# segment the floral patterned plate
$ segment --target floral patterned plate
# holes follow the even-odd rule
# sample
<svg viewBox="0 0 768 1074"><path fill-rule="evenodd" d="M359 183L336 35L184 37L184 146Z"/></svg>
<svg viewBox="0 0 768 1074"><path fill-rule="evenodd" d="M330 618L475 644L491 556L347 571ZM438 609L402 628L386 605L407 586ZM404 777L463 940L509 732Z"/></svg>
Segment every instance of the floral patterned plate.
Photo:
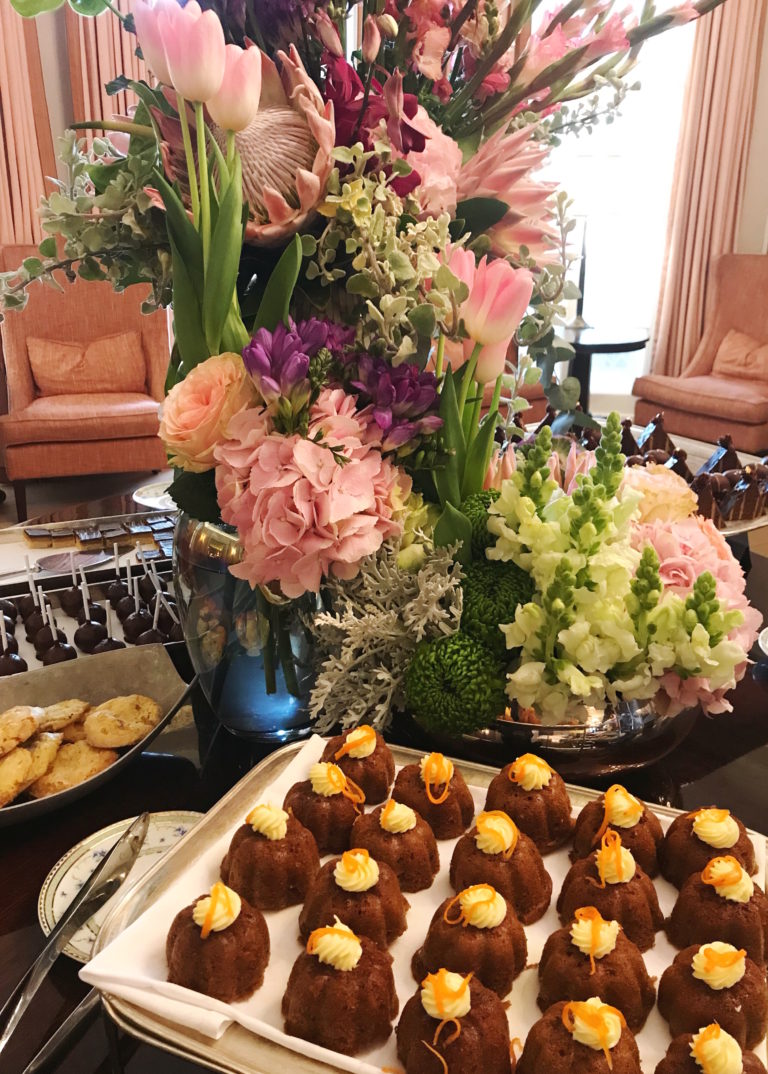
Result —
<svg viewBox="0 0 768 1074"><path fill-rule="evenodd" d="M92 834L72 848L54 865L43 884L38 901L38 917L44 933L48 935L69 904L102 859L135 818L126 818ZM64 953L78 962L85 963L90 960L95 939L101 925L111 910L115 900L156 862L158 858L182 838L204 815L190 810L152 813L146 839L122 889L82 926L64 949Z"/></svg>

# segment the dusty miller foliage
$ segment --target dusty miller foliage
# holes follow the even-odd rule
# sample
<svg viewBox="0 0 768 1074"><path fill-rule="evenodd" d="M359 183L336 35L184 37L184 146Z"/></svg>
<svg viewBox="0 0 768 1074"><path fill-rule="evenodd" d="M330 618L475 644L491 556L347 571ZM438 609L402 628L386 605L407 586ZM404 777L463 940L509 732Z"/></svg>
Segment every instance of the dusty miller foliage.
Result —
<svg viewBox="0 0 768 1074"><path fill-rule="evenodd" d="M381 731L391 722L393 711L405 707L403 677L418 642L453 633L459 628L462 609L461 573L450 548L435 548L418 571L404 571L397 566L398 545L388 542L379 553L364 560L357 578L350 581L330 580L328 588L333 611L316 616L311 625L323 661L310 700L310 714L319 733L325 733L338 724L346 730L364 720Z"/></svg>

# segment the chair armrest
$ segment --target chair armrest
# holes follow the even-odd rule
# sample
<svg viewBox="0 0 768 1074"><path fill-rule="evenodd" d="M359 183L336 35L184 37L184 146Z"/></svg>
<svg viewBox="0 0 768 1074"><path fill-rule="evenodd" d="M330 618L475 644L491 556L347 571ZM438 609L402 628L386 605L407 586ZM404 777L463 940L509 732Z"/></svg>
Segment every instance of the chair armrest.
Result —
<svg viewBox="0 0 768 1074"><path fill-rule="evenodd" d="M147 372L147 385L150 396L159 402L163 401L165 393L165 383L170 357L169 332L169 319L167 311L160 310L142 318L142 336Z"/></svg>
<svg viewBox="0 0 768 1074"><path fill-rule="evenodd" d="M13 413L24 409L32 403L36 395L35 386L29 363L26 342L26 337L32 326L24 313L8 312L0 325L0 332L7 383L9 413Z"/></svg>

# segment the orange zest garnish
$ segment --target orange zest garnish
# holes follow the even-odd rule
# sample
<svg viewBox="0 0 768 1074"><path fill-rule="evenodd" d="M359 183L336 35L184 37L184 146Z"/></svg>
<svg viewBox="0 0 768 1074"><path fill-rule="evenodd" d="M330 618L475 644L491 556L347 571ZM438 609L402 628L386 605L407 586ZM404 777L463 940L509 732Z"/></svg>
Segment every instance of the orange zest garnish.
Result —
<svg viewBox="0 0 768 1074"><path fill-rule="evenodd" d="M397 804L394 799L390 797L385 804L382 809L380 820L381 821L387 822L391 813Z"/></svg>
<svg viewBox="0 0 768 1074"><path fill-rule="evenodd" d="M708 973L717 968L730 968L746 956L746 949L730 951L719 952L705 945L703 954L705 963L705 971Z"/></svg>
<svg viewBox="0 0 768 1074"><path fill-rule="evenodd" d="M589 1006L584 1002L573 1001L565 1004L562 1013L562 1022L568 1032L573 1033L575 1026L575 1019L576 1011L583 1022L596 1033L607 1062L609 1069L612 1069L612 1061L607 1039L608 1031L605 1019L605 1014L612 1014L618 1016L622 1027L626 1026L626 1022L622 1013L617 1009L606 1004L596 1009Z"/></svg>
<svg viewBox="0 0 768 1074"><path fill-rule="evenodd" d="M365 803L365 795L362 789L353 781L346 776L338 766L329 763L327 770L327 777L336 792L340 793L350 801L354 807L355 811L359 813L359 806Z"/></svg>
<svg viewBox="0 0 768 1074"><path fill-rule="evenodd" d="M541 758L531 753L527 753L520 756L510 764L507 773L508 779L512 782L519 783L521 778L522 772L528 764L532 764L538 768L545 768L552 772L551 767Z"/></svg>
<svg viewBox="0 0 768 1074"><path fill-rule="evenodd" d="M347 939L353 938L357 939L353 933L337 926L328 926L318 928L312 931L308 939L306 946L306 953L312 954L316 953L317 945L322 938L326 936L338 936Z"/></svg>
<svg viewBox="0 0 768 1074"><path fill-rule="evenodd" d="M614 857L617 876L622 877L622 862L621 855L622 843L620 835L614 829L610 829L602 836L601 847L597 854L596 864L600 878L600 888L606 888L605 871L603 863L603 858L611 855Z"/></svg>
<svg viewBox="0 0 768 1074"><path fill-rule="evenodd" d="M476 820L476 826L477 830L481 835L493 837L496 833L488 821L494 818L501 819L510 824L513 831L513 837L509 847L501 852L505 860L509 860L517 846L519 838L519 830L517 826L507 814L500 810L480 812Z"/></svg>
<svg viewBox="0 0 768 1074"><path fill-rule="evenodd" d="M605 922L598 910L594 906L580 907L576 910L574 916L577 921L585 921L589 922L591 926L590 943L590 950L589 955L591 967L590 974L594 974L596 970L595 961L595 952L598 946L600 937L600 928Z"/></svg>
<svg viewBox="0 0 768 1074"><path fill-rule="evenodd" d="M609 817L612 811L613 801L620 793L625 793L625 788L619 784L614 784L604 793L604 813L602 822L593 840L593 845L597 844L608 829L610 822ZM644 813L644 807L638 801L634 809L636 812L636 823Z"/></svg>
<svg viewBox="0 0 768 1074"><path fill-rule="evenodd" d="M446 800L450 793L450 779L444 780L445 757L439 753L432 753L427 757L423 770L423 775L427 797L433 805L440 805ZM432 789L433 784L436 789L443 784L443 791L438 797Z"/></svg>
<svg viewBox="0 0 768 1074"><path fill-rule="evenodd" d="M400 1067L385 1066L381 1068L381 1074L406 1074L406 1072Z"/></svg>
<svg viewBox="0 0 768 1074"><path fill-rule="evenodd" d="M694 812L694 818L703 813L710 813L712 820L716 823L722 823L730 817L730 811L727 809L704 807Z"/></svg>
<svg viewBox="0 0 768 1074"><path fill-rule="evenodd" d="M443 1074L449 1074L449 1070L448 1065L444 1057L431 1045L427 1041L423 1040L421 1042L440 1062L443 1069Z"/></svg>
<svg viewBox="0 0 768 1074"><path fill-rule="evenodd" d="M477 901L476 905L491 906L495 900L496 896L496 890L489 884L481 883L465 889L450 900L443 913L443 919L447 925L456 925L461 924L464 928L470 923L463 908L461 906L458 918L450 918L449 914L453 906L460 901L463 894L468 891L482 890L488 892L487 896Z"/></svg>
<svg viewBox="0 0 768 1074"><path fill-rule="evenodd" d="M440 971L429 975L422 982L422 987L426 986L428 981L432 983L434 999L437 1009L441 1016L445 1013L448 1003L461 997L469 987L474 971L470 972L463 980L458 989L452 990L445 981L445 974L449 971Z"/></svg>
<svg viewBox="0 0 768 1074"><path fill-rule="evenodd" d="M364 725L356 730L365 731L365 736L361 735L356 741L350 742L348 737L334 754L334 760L338 760L351 752L351 750L370 743L371 739L376 743L376 731L368 725Z"/></svg>
<svg viewBox="0 0 768 1074"><path fill-rule="evenodd" d="M523 1049L523 1045L522 1041L519 1037L515 1037L510 1040L509 1045L510 1056L515 1061Z"/></svg>
<svg viewBox="0 0 768 1074"><path fill-rule="evenodd" d="M742 867L736 858L730 855L713 858L705 867L701 874L701 878L703 883L717 888L723 886L735 885L740 883L742 876ZM718 879L715 877L713 868L722 862L726 862L730 867L729 871Z"/></svg>
<svg viewBox="0 0 768 1074"><path fill-rule="evenodd" d="M697 1034L697 1039L692 1043L691 1050L691 1054L701 1067L703 1071L707 1074L707 1069L705 1065L703 1051L703 1046L710 1041L719 1039L721 1032L721 1027L716 1021L703 1029Z"/></svg>
<svg viewBox="0 0 768 1074"><path fill-rule="evenodd" d="M445 1045L448 1045L455 1041L461 1033L461 1025L458 1019L454 1018L450 1018L441 1020L436 1029L433 1038L432 1045L437 1046L441 1032L446 1025L451 1024L455 1025L455 1031L444 1041Z"/></svg>
<svg viewBox="0 0 768 1074"><path fill-rule="evenodd" d="M347 873L356 874L364 871L370 860L370 855L367 849L361 848L356 848L343 852L341 856L341 863L343 868Z"/></svg>
<svg viewBox="0 0 768 1074"><path fill-rule="evenodd" d="M201 939L205 939L210 935L215 918L216 911L220 902L225 902L227 913L231 915L233 911L232 903L230 898L228 888L221 882L216 882L211 889L209 904L201 930Z"/></svg>

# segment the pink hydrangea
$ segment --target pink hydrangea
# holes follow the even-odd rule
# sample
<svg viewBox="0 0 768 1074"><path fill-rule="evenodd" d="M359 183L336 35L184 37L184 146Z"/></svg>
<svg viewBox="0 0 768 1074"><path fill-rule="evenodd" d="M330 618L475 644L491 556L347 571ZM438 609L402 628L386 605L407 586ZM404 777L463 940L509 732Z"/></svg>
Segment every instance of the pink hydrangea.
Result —
<svg viewBox="0 0 768 1074"><path fill-rule="evenodd" d="M278 583L285 597L296 597L319 590L323 576L355 577L361 560L379 549L383 541L402 532L394 512L410 490L410 480L375 449L365 443L366 429L355 412L355 399L340 390L325 389L311 410L308 436L276 434L266 411L246 410L230 422L228 439L217 450L216 486L223 521L237 528L243 547L243 560L231 568L233 575L247 579L252 586Z"/></svg>

